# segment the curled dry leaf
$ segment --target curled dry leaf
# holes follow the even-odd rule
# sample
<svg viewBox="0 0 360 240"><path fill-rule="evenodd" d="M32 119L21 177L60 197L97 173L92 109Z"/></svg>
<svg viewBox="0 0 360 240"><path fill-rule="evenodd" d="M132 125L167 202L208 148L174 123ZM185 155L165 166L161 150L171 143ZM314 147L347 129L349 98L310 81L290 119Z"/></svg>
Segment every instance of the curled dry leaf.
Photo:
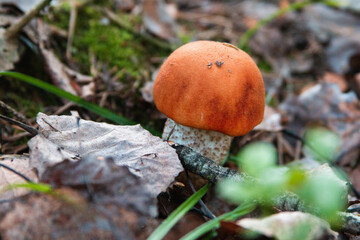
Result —
<svg viewBox="0 0 360 240"><path fill-rule="evenodd" d="M73 177L77 172L81 175L76 178L78 185L72 185L73 189L64 187L54 190L54 194L29 194L14 202L12 207L0 212L0 228L2 239L77 239L146 239L158 224L149 214L149 209L156 209L156 202L154 197L150 197L137 177L130 173L127 168L114 165L111 161L99 161L95 159L91 160L87 159L74 163L67 161L60 163L47 171L48 176L56 180L58 187L61 183L70 183L62 176L54 176L54 174L63 174L67 177ZM110 176L99 174L100 176L90 176L98 170L108 174L110 170ZM86 169L82 172L81 167L95 167L96 171ZM84 176L83 183L79 182L82 175ZM122 189L130 187L131 183L131 189ZM72 172L67 175L67 171ZM90 178L86 178L87 173ZM77 187L76 192L73 187ZM75 169L68 168L73 166Z"/></svg>
<svg viewBox="0 0 360 240"><path fill-rule="evenodd" d="M118 126L105 123L99 123L83 120L73 116L48 116L39 112L37 119L39 126L39 134L30 140L28 144L30 149L30 163L39 173L41 177L47 168L66 159L74 160L90 158L93 157L102 159L111 158L118 166L126 166L131 172L140 178L146 189L153 196L157 196L160 192L165 191L168 186L183 169L175 151L165 142L161 139L152 135L139 125L131 126Z"/></svg>
<svg viewBox="0 0 360 240"><path fill-rule="evenodd" d="M342 146L339 154L345 153L357 145L360 141L360 122L358 121L360 118L360 110L359 101L354 93L355 92L342 93L337 84L323 83L314 86L308 89L296 98L286 100L280 107L281 109L285 111L290 119L290 124L288 128L296 132L302 131L306 124L311 123L315 123L323 125L341 136L342 140Z"/></svg>
<svg viewBox="0 0 360 240"><path fill-rule="evenodd" d="M39 181L36 175L29 167L29 157L26 155L0 155L0 163L17 171L25 176L29 179L34 182ZM13 184L22 183L26 181L23 178L13 172L8 170L3 167L0 167L0 189L5 189L8 185ZM0 200L10 199L16 197L26 194L28 192L26 189L16 188L18 189L13 189L0 194Z"/></svg>
<svg viewBox="0 0 360 240"><path fill-rule="evenodd" d="M325 221L313 215L307 213L299 212L282 212L263 219L255 219L247 218L239 220L237 224L242 227L262 234L268 237L274 237L280 240L305 239L309 240L314 239L336 239L337 234L331 230L329 224Z"/></svg>
<svg viewBox="0 0 360 240"><path fill-rule="evenodd" d="M49 73L52 80L56 86L66 91L84 98L88 98L94 94L94 81L93 77L84 75L72 70L63 64L57 57L53 51L45 49L44 47L40 47L41 52L44 57L47 67Z"/></svg>

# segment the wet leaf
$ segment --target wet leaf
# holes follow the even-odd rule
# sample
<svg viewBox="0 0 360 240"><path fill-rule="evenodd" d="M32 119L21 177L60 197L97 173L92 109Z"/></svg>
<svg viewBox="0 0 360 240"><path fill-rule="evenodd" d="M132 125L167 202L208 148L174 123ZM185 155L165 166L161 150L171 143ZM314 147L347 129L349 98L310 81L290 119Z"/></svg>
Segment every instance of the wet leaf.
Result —
<svg viewBox="0 0 360 240"><path fill-rule="evenodd" d="M118 166L125 166L134 174L139 177L146 190L150 192L152 196L157 196L160 192L164 191L174 179L183 169L175 151L165 142L161 139L152 135L139 125L131 126L118 126L105 123L99 123L88 121L72 116L48 116L39 112L37 119L40 134L31 139L28 144L30 149L30 163L38 172L41 177L47 168L66 159L74 161L81 159L93 158L102 159L112 158Z"/></svg>

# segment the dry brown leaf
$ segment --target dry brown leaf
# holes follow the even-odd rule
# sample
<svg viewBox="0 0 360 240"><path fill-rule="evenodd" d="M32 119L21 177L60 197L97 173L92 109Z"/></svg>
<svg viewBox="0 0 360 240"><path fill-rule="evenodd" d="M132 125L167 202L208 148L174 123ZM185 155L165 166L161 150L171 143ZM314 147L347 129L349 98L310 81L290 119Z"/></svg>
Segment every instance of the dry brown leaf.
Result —
<svg viewBox="0 0 360 240"><path fill-rule="evenodd" d="M161 38L173 42L177 41L176 31L177 25L174 19L168 12L166 8L166 3L162 0L150 0L146 1L143 1L142 5L143 9L143 22L147 30Z"/></svg>
<svg viewBox="0 0 360 240"><path fill-rule="evenodd" d="M30 149L30 163L39 173L41 177L47 168L66 159L73 160L84 159L93 157L101 159L111 158L118 166L125 166L134 174L139 177L147 190L154 196L165 190L174 179L183 169L175 151L165 142L161 139L152 135L139 125L131 126L118 126L105 123L99 123L83 120L73 116L48 116L39 112L37 119L39 126L39 134L30 140L28 144Z"/></svg>
<svg viewBox="0 0 360 240"><path fill-rule="evenodd" d="M350 14L345 11L340 11L335 8L331 8L321 4L315 4L317 5L312 5L306 8L304 12L304 17L307 21L307 28L312 31L315 36L320 40L328 44L325 50L328 63L333 71L339 74L346 74L350 69L350 58L360 53L360 44L358 39L360 38L360 18L354 14Z"/></svg>
<svg viewBox="0 0 360 240"><path fill-rule="evenodd" d="M38 181L37 175L33 172L29 166L29 157L25 155L0 155L0 163L4 165L13 169L22 174L34 182ZM22 177L8 170L3 167L0 167L0 189L6 188L10 184L24 183L26 181ZM20 188L16 188L18 189L13 189L6 192L0 194L0 200L11 199L25 194L29 192L28 190Z"/></svg>
<svg viewBox="0 0 360 240"><path fill-rule="evenodd" d="M84 75L72 70L63 64L56 56L53 51L45 49L45 48L40 46L40 49L44 58L49 73L52 80L56 86L66 91L83 98L87 98L91 97L94 93L94 77Z"/></svg>
<svg viewBox="0 0 360 240"><path fill-rule="evenodd" d="M255 219L247 218L239 220L237 224L242 227L262 234L268 237L273 237L280 240L292 240L295 236L300 237L305 240L320 239L336 239L337 233L331 230L329 224L325 221L313 215L307 213L299 212L282 212L263 219Z"/></svg>
<svg viewBox="0 0 360 240"><path fill-rule="evenodd" d="M146 239L158 224L153 218L152 212L156 209L156 200L147 193L137 177L130 173L127 168L114 165L111 161L102 161L95 160L80 161L76 163L64 162L57 165L48 172L53 174L54 180L70 181L64 177L71 177L77 173L83 174L90 173L89 168L82 171L81 167L88 167L89 163L98 170L106 169L111 171L110 176L103 176L93 179L88 179L84 176L82 183L78 182L78 185L71 185L72 189L68 188L55 189L54 194L30 194L14 202L12 208L1 211L0 230L2 239L83 239ZM66 171L72 171L72 174L66 174ZM70 169L72 163L75 170ZM80 180L82 176L78 176L76 180ZM56 176L54 174L61 174Z"/></svg>
<svg viewBox="0 0 360 240"><path fill-rule="evenodd" d="M283 128L281 125L281 114L274 109L268 106L265 106L265 109L263 121L258 125L254 128L254 130L265 131L279 131L283 129Z"/></svg>
<svg viewBox="0 0 360 240"><path fill-rule="evenodd" d="M359 144L360 140L360 109L358 97L353 92L343 93L340 90L338 84L322 83L308 89L296 98L286 100L280 107L280 108L286 112L290 120L288 128L295 132L299 133L308 124L320 124L339 134L342 139L342 144L340 154L343 154Z"/></svg>
<svg viewBox="0 0 360 240"><path fill-rule="evenodd" d="M334 73L330 72L326 72L324 76L322 77L323 81L327 82L328 83L333 83L338 84L339 87L342 92L345 92L348 88L348 84L345 78L341 75Z"/></svg>
<svg viewBox="0 0 360 240"><path fill-rule="evenodd" d="M145 185L143 185L138 177L133 174L124 166L120 167L115 164L112 159L99 159L91 157L74 162L66 160L48 168L39 181L47 183L56 188L66 187L70 187L79 191L84 197L93 199L94 202L103 204L112 203L117 203L118 206L129 208L145 215L154 217L157 215L156 198L151 192L145 190Z"/></svg>

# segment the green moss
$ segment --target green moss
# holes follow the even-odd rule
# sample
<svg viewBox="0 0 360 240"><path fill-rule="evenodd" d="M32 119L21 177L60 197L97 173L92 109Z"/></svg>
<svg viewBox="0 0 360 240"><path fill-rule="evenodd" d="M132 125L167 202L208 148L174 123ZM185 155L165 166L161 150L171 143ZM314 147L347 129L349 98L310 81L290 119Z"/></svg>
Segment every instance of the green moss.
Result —
<svg viewBox="0 0 360 240"><path fill-rule="evenodd" d="M89 52L93 53L99 61L109 64L112 67L116 66L120 71L125 68L125 72L134 77L138 77L140 70L144 63L144 59L142 55L144 51L137 42L129 32L120 29L112 25L104 26L100 22L95 20L90 22L88 30L78 34L74 44L82 53L73 56L81 63L85 63L89 66L89 61L90 57L88 55Z"/></svg>
<svg viewBox="0 0 360 240"><path fill-rule="evenodd" d="M146 58L149 56L154 56L149 49L144 47L141 39L137 38L132 34L116 25L106 22L103 17L100 11L93 7L89 6L85 6L79 9L73 41L73 60L80 66L81 72L89 74L90 64L90 54L94 54L97 60L108 65L110 68L117 67L120 78L125 74L134 78L139 78L141 74L141 69L145 68L146 64ZM54 8L51 14L46 18L50 23L54 24L63 29L67 30L68 26L70 13L68 8L63 7L61 8ZM135 17L124 13L119 16L129 27L141 23L141 18L137 16Z"/></svg>

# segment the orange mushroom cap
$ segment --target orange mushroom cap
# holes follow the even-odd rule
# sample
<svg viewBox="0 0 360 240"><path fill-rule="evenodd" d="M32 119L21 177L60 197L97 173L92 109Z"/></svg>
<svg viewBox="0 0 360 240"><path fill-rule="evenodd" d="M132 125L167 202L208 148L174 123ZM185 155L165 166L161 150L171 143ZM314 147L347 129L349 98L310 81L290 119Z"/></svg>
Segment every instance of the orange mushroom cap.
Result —
<svg viewBox="0 0 360 240"><path fill-rule="evenodd" d="M262 76L257 66L248 54L232 45L225 43L209 41L195 41L182 46L173 52L162 65L155 81L153 92L154 101L158 109L168 117L180 124L194 128L217 131L232 136L238 136L246 134L262 121L265 107L265 91Z"/></svg>

